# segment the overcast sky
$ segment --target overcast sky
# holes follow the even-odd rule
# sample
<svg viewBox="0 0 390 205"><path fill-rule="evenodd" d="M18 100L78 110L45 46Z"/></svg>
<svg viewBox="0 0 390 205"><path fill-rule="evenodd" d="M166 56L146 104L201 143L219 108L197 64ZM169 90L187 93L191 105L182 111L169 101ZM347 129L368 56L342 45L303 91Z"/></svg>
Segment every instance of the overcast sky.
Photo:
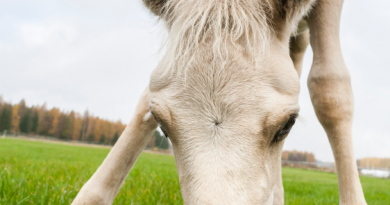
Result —
<svg viewBox="0 0 390 205"><path fill-rule="evenodd" d="M164 30L159 24L156 17L152 16L143 6L141 0L55 0L0 0L0 93L6 101L17 103L24 98L28 105L47 103L48 107L58 107L65 111L74 110L82 113L87 109L96 116L112 120L121 119L124 123L129 121L140 95L148 83L150 74L157 64ZM353 130L353 138L356 157L390 157L390 11L390 0L350 0L345 2L342 18L341 29L342 48L346 63L350 70L355 98L355 118ZM286 141L285 148L313 152L318 160L333 161L332 152L325 133L316 118L309 96L306 82L312 59L312 52L310 47L304 59L303 73L301 78L300 111L301 118Z"/></svg>

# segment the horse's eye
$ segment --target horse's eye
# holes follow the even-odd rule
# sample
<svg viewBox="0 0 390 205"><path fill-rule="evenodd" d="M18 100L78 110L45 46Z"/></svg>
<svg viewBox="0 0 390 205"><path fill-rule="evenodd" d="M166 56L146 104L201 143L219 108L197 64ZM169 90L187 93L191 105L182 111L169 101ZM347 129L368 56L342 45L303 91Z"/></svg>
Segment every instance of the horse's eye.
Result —
<svg viewBox="0 0 390 205"><path fill-rule="evenodd" d="M297 116L296 114L292 115L291 115L289 119L282 129L277 132L274 138L274 142L277 142L283 140L291 130L293 126L295 123Z"/></svg>
<svg viewBox="0 0 390 205"><path fill-rule="evenodd" d="M291 116L288 121L280 132L279 135L287 134L292 128L295 123L296 119L296 117L292 116Z"/></svg>

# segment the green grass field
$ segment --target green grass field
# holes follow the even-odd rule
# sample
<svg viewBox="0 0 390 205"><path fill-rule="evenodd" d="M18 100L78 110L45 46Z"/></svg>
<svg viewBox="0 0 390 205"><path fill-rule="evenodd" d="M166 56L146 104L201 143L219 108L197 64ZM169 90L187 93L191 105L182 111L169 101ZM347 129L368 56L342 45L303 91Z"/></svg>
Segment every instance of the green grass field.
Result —
<svg viewBox="0 0 390 205"><path fill-rule="evenodd" d="M0 205L33 204L70 204L80 188L94 172L110 150L104 148L82 147L6 138L0 140ZM143 153L132 170L113 204L183 204L180 191L178 178L173 156L168 156ZM286 205L315 204L338 204L338 193L337 178L335 174L288 168L283 168ZM361 177L362 182L368 204L390 204L390 180Z"/></svg>

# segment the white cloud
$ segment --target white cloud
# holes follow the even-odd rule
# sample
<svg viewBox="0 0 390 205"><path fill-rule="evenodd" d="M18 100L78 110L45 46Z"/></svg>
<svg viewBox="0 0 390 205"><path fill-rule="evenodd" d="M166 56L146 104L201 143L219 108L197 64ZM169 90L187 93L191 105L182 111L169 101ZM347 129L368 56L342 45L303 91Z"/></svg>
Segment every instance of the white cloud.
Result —
<svg viewBox="0 0 390 205"><path fill-rule="evenodd" d="M25 25L21 25L20 30L21 35L23 40L26 45L31 46L57 46L71 43L76 37L76 29L71 25L67 25L60 22L56 22L49 25L29 24Z"/></svg>

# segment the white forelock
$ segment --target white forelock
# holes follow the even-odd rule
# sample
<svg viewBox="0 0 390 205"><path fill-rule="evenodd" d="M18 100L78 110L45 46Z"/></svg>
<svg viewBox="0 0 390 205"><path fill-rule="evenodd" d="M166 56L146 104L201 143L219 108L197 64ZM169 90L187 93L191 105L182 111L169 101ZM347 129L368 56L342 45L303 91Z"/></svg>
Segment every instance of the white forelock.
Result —
<svg viewBox="0 0 390 205"><path fill-rule="evenodd" d="M253 0L168 0L164 10L167 11L162 18L166 21L169 31L166 54L163 59L166 68L170 71L175 71L182 74L188 67L194 59L195 52L200 52L198 48L202 44L212 47L213 54L212 59L214 65L219 66L223 66L227 59L229 50L226 47L226 42L228 41L239 49L246 51L251 60L256 64L260 55L268 50L270 40L271 28L268 24L267 17L270 6L268 0L263 1Z"/></svg>

